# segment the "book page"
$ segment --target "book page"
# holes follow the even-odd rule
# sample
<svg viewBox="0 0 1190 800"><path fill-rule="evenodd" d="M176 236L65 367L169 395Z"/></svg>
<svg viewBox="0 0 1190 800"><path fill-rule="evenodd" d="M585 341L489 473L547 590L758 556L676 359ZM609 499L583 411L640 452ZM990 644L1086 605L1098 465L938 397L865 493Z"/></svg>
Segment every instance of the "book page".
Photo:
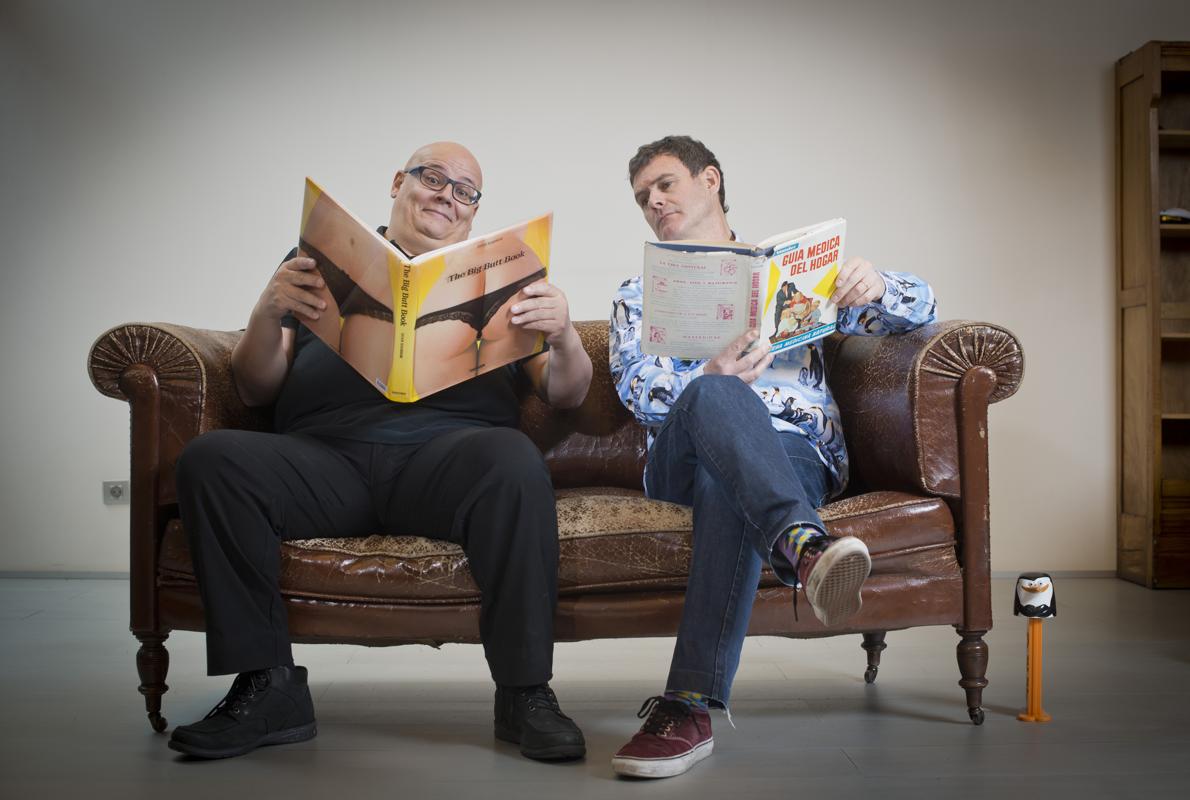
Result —
<svg viewBox="0 0 1190 800"><path fill-rule="evenodd" d="M711 358L747 329L754 258L749 252L704 250L689 252L673 249L674 242L662 247L646 242L642 280L643 301L641 340L643 353L694 359Z"/></svg>

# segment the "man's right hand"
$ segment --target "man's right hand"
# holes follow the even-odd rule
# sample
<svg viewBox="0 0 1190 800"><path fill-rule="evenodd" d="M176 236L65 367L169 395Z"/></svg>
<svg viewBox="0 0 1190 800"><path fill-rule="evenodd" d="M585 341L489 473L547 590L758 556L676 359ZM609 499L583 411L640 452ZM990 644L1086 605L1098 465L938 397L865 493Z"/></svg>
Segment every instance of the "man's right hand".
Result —
<svg viewBox="0 0 1190 800"><path fill-rule="evenodd" d="M289 312L308 324L316 321L327 307L327 302L318 296L319 292L329 298L323 278L315 269L315 260L300 255L282 263L268 283L251 314L243 336L238 340L232 355L232 371L238 393L247 406L260 406L274 402L286 377L293 357L294 331L281 325L280 321Z"/></svg>
<svg viewBox="0 0 1190 800"><path fill-rule="evenodd" d="M289 312L312 321L319 319L320 312L326 310L326 302L309 289L323 289L325 282L315 269L317 263L309 257L298 256L282 263L269 282L258 301L256 313L278 321Z"/></svg>
<svg viewBox="0 0 1190 800"><path fill-rule="evenodd" d="M731 342L715 357L706 363L703 374L714 374L735 375L749 385L756 380L765 369L771 364L775 354L771 353L771 344L767 338L759 338L758 330L750 330Z"/></svg>

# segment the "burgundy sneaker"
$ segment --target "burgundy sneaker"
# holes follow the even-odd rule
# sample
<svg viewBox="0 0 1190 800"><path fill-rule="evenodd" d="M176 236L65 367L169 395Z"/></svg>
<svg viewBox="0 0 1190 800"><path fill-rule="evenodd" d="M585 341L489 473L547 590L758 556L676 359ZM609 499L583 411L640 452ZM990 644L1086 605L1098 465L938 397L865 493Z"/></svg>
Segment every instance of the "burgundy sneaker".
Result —
<svg viewBox="0 0 1190 800"><path fill-rule="evenodd" d="M684 702L654 696L645 701L637 716L646 719L641 729L612 759L613 770L621 775L645 778L659 778L675 776L684 773L701 760L711 755L713 744L709 712L693 708Z"/></svg>
<svg viewBox="0 0 1190 800"><path fill-rule="evenodd" d="M815 614L824 626L833 626L847 619L859 611L862 605L861 588L871 570L871 559L866 545L858 538L849 536L841 538L823 537L812 540L806 544L798 560L797 577Z"/></svg>

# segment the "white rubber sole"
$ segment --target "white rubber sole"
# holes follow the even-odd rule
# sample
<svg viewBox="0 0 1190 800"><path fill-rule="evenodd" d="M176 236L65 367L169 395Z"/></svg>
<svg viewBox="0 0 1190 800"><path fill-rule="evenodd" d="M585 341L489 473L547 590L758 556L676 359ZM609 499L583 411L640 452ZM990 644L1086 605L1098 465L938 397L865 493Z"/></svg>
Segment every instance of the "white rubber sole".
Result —
<svg viewBox="0 0 1190 800"><path fill-rule="evenodd" d="M660 778L671 777L685 773L700 761L711 755L713 747L713 739L709 739L683 755L664 759L638 759L615 756L612 760L613 769L617 774L640 778Z"/></svg>
<svg viewBox="0 0 1190 800"><path fill-rule="evenodd" d="M871 571L871 559L866 545L856 537L843 537L825 550L806 583L805 594L816 615L823 625L829 627L837 624L856 614L862 606L861 588Z"/></svg>

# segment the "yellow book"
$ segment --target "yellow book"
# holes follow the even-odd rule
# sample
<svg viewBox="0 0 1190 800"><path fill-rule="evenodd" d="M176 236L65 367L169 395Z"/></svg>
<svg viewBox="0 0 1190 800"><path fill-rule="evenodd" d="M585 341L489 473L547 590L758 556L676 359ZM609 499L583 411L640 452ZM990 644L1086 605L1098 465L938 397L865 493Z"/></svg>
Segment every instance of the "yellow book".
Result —
<svg viewBox="0 0 1190 800"><path fill-rule="evenodd" d="M509 308L525 286L548 278L552 214L410 258L326 194L315 182L306 178L298 254L313 258L333 301L321 320L306 325L382 394L394 402L411 402L461 382L544 350L544 335L511 326Z"/></svg>

